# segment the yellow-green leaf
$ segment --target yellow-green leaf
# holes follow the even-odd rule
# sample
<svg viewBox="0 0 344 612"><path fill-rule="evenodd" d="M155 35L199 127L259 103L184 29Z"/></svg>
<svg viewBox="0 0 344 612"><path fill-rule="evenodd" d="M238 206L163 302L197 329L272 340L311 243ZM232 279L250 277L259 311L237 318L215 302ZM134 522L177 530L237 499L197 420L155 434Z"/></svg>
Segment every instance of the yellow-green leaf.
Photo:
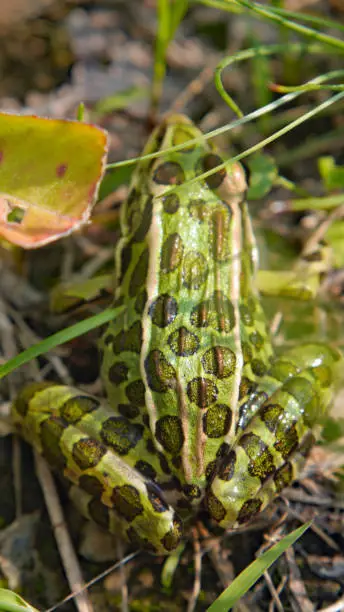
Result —
<svg viewBox="0 0 344 612"><path fill-rule="evenodd" d="M98 191L98 187L104 172L107 150L107 133L99 127L75 121L60 120L0 113L0 236L17 245L27 248L33 248L49 243L73 231L87 222Z"/></svg>

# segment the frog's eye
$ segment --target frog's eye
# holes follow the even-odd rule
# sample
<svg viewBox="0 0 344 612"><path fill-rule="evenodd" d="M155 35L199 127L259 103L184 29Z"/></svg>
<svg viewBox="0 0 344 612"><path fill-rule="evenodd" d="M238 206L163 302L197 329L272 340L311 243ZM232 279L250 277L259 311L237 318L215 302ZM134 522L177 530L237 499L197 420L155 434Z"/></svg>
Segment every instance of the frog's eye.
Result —
<svg viewBox="0 0 344 612"><path fill-rule="evenodd" d="M174 161L166 161L168 162L159 163L154 171L153 176L153 181L158 184L161 185L171 186L184 184L185 180L185 176L184 171L181 165Z"/></svg>
<svg viewBox="0 0 344 612"><path fill-rule="evenodd" d="M239 195L241 200L246 189L247 188L245 174L241 164L228 161L225 167L221 167L225 161L217 154L215 153L208 153L199 159L196 165L195 171L198 176L215 169L214 173L209 176L205 177L204 181L211 190L218 190L217 194L225 201L233 195Z"/></svg>
<svg viewBox="0 0 344 612"><path fill-rule="evenodd" d="M213 153L209 153L201 158L200 162L201 169L203 173L207 172L223 164L223 159L218 155ZM204 179L210 189L218 189L225 178L227 173L225 168L222 168Z"/></svg>

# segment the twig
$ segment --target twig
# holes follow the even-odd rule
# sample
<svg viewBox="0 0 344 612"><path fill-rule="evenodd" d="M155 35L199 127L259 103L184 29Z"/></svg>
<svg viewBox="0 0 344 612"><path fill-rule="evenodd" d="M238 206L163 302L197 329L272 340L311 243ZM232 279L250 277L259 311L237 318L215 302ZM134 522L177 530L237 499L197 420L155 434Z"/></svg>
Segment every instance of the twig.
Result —
<svg viewBox="0 0 344 612"><path fill-rule="evenodd" d="M296 563L294 551L293 547L291 547L286 550L285 555L290 571L289 587L298 605L300 610L304 612L314 612L314 607L312 603L309 599L297 565Z"/></svg>
<svg viewBox="0 0 344 612"><path fill-rule="evenodd" d="M279 600L279 596L281 593L283 591L288 579L286 575L283 575L281 580L277 588L275 589L277 594ZM275 603L274 599L273 601L272 599L269 605L269 612L273 612L273 608ZM283 607L282 605L282 609L283 611Z"/></svg>
<svg viewBox="0 0 344 612"><path fill-rule="evenodd" d="M121 612L129 612L128 591L127 579L126 574L125 566L121 565L119 569L120 573L121 581ZM117 551L116 551L119 558L123 558L123 551L121 539L117 539L116 544Z"/></svg>
<svg viewBox="0 0 344 612"><path fill-rule="evenodd" d="M337 543L316 524L314 522L310 525L310 529L321 539L330 547L337 551L341 549L340 548ZM300 523L304 523L309 517L306 519L299 513L293 509L288 505L288 514L291 515L300 521ZM284 501L283 497L280 498Z"/></svg>
<svg viewBox="0 0 344 612"><path fill-rule="evenodd" d="M264 573L264 577L272 597L273 598L271 602L271 610L272 610L274 603L279 611L280 612L284 612L284 609L281 602L276 589L273 583L270 575L267 569ZM269 606L269 611L270 609L270 604Z"/></svg>
<svg viewBox="0 0 344 612"><path fill-rule="evenodd" d="M291 489L284 493L290 501L294 501L299 502L304 504L320 506L325 507L331 507L335 509L344 510L344 501L335 500L329 497L318 497L310 495Z"/></svg>
<svg viewBox="0 0 344 612"><path fill-rule="evenodd" d="M104 578L111 573L124 565L136 557L140 553L137 551L130 554L126 557L117 562L93 578L88 582L84 584L82 588L75 592L70 594L60 601L55 605L44 612L54 612L60 607L64 604L71 600L75 597L79 595L85 590L89 588Z"/></svg>
<svg viewBox="0 0 344 612"><path fill-rule="evenodd" d="M69 585L72 592L78 591L84 587L84 583L78 559L73 547L65 522L62 510L51 473L44 459L35 451L36 472L42 488L46 504L63 564ZM86 591L75 596L75 602L79 612L93 612L93 608Z"/></svg>
<svg viewBox="0 0 344 612"><path fill-rule="evenodd" d="M192 529L193 535L194 559L194 569L195 573L194 577L193 590L189 600L187 608L187 612L194 612L197 603L201 588L201 580L202 560L202 556L198 532L196 528Z"/></svg>
<svg viewBox="0 0 344 612"><path fill-rule="evenodd" d="M222 536L218 537L211 535L202 523L198 522L197 526L199 532L203 539L203 546L210 559L215 570L221 582L223 588L226 588L234 578L234 573L233 564L229 561L224 559L221 547Z"/></svg>

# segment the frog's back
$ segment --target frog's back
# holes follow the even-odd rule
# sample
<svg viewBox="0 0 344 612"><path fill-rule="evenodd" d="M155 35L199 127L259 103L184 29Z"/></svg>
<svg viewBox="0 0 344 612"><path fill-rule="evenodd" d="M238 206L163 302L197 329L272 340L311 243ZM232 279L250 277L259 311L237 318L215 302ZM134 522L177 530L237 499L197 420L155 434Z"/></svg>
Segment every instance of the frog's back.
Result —
<svg viewBox="0 0 344 612"><path fill-rule="evenodd" d="M142 452L149 461L142 461L148 474L158 462L168 482L171 472L189 498L199 498L218 458L227 452L234 438L240 405L256 380L264 375L271 352L262 311L254 289L256 250L250 222L243 198L246 185L242 167L237 164L228 166L205 179L184 184L223 162L198 130L183 116L167 119L153 135L143 153L150 153L199 137L199 142L171 154L162 153L158 158L139 164L121 221L122 236L116 251L116 301L125 303L126 311L110 324L103 339L103 376L112 405L123 417L142 426Z"/></svg>

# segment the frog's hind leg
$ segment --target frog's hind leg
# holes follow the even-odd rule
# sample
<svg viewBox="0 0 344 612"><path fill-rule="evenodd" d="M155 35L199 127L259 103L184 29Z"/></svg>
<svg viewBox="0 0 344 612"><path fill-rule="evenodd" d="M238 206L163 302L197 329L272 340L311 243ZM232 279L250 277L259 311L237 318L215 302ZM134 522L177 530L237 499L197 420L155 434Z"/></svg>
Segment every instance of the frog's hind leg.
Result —
<svg viewBox="0 0 344 612"><path fill-rule="evenodd" d="M290 350L273 361L270 369L256 389L257 400L254 411L245 415L239 424L236 440L229 452L223 460L207 490L206 503L210 514L223 527L236 527L251 519L259 512L286 486L299 476L308 453L315 440L315 429L326 413L333 396L340 371L343 366L343 360L339 351L320 343L318 344L306 344Z"/></svg>
<svg viewBox="0 0 344 612"><path fill-rule="evenodd" d="M158 484L163 478L159 458L154 452L149 430L121 415L116 414L108 404L71 387L46 383L33 383L23 390L13 405L13 419L22 436L30 442L47 460L52 467L63 473L64 477L80 489L80 502L85 515L115 534L120 530L131 541L160 554L167 554L177 546L182 535L181 521L164 499Z"/></svg>

